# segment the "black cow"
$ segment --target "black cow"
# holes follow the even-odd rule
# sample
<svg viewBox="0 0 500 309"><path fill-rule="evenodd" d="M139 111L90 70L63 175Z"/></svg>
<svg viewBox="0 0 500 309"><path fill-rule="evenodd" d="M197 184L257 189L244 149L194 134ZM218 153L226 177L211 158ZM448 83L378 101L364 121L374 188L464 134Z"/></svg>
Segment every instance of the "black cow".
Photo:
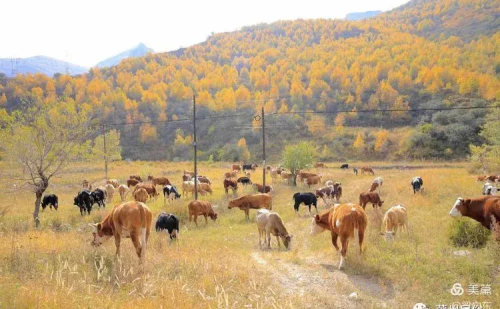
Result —
<svg viewBox="0 0 500 309"><path fill-rule="evenodd" d="M242 167L243 172L247 170L252 170L252 171L258 166L255 164L243 164Z"/></svg>
<svg viewBox="0 0 500 309"><path fill-rule="evenodd" d="M171 240L172 240L176 239L178 234L180 233L179 226L179 220L174 214L162 212L158 217L155 227L156 227L156 231L159 232L163 230L167 231L169 235Z"/></svg>
<svg viewBox="0 0 500 309"><path fill-rule="evenodd" d="M42 211L48 206L50 205L50 209L52 210L52 205L56 211L58 208L58 197L54 194L49 194L44 196L42 202L41 207L42 205Z"/></svg>
<svg viewBox="0 0 500 309"><path fill-rule="evenodd" d="M105 199L106 201L107 192L104 191L98 188L91 193L91 194L94 200L94 203L97 203L99 207L104 207L106 206Z"/></svg>
<svg viewBox="0 0 500 309"><path fill-rule="evenodd" d="M298 213L300 204L303 203L307 206L309 207L309 213L311 213L311 205L312 205L316 208L316 212L318 212L317 207L317 198L315 194L311 192L304 193L300 193L298 192L293 195L294 202L295 200L294 208L296 213Z"/></svg>
<svg viewBox="0 0 500 309"><path fill-rule="evenodd" d="M171 185L167 185L163 187L164 201L168 198L173 200L174 199L179 199L181 196L178 192L177 188L175 186ZM175 197L171 197L171 194L175 195L173 196Z"/></svg>
<svg viewBox="0 0 500 309"><path fill-rule="evenodd" d="M353 168L353 172L357 177L358 173L358 169L357 168Z"/></svg>
<svg viewBox="0 0 500 309"><path fill-rule="evenodd" d="M80 210L82 216L83 216L86 210L89 215L90 215L91 210L94 203L94 200L90 190L85 189L85 190L80 191L76 197L74 199L74 205L79 206Z"/></svg>
<svg viewBox="0 0 500 309"><path fill-rule="evenodd" d="M342 164L340 168L343 169L347 170L349 168L349 164Z"/></svg>
<svg viewBox="0 0 500 309"><path fill-rule="evenodd" d="M238 178L237 182L242 184L243 185L247 185L252 184L252 180L251 182L250 178L246 177L241 177L239 178Z"/></svg>
<svg viewBox="0 0 500 309"><path fill-rule="evenodd" d="M422 190L423 193L423 187L422 189L423 183L423 181L421 177L419 176L413 178L411 184L413 188L414 192L414 194L419 191Z"/></svg>

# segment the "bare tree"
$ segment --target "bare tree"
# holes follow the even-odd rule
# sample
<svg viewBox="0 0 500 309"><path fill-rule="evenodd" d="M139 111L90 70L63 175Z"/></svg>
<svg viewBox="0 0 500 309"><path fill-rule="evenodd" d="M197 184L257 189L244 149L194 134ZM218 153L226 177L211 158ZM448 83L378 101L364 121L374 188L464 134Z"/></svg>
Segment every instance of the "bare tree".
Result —
<svg viewBox="0 0 500 309"><path fill-rule="evenodd" d="M7 168L16 170L16 180L24 182L22 186L30 189L36 196L33 218L38 228L39 222L39 210L43 193L48 187L51 178L64 172L69 162L77 159L85 153L85 149L90 147L87 141L95 131L90 122L90 108L83 105L78 105L73 101L59 102L32 108L23 113L16 112L9 115L4 114L0 115L0 123L2 127L0 134L0 145Z"/></svg>

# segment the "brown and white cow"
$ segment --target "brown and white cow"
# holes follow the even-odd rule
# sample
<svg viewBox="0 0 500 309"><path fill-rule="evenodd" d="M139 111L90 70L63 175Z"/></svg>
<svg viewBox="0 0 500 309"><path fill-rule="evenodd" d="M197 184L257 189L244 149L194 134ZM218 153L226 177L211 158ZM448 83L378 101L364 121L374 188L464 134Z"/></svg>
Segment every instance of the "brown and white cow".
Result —
<svg viewBox="0 0 500 309"><path fill-rule="evenodd" d="M253 183L252 187L260 193L268 193L272 191L273 191L273 187L271 186L266 185L264 189L264 187L263 185L255 183Z"/></svg>
<svg viewBox="0 0 500 309"><path fill-rule="evenodd" d="M366 173L368 173L374 175L375 175L375 174L372 168L367 166L363 167L361 167L361 173L362 175Z"/></svg>
<svg viewBox="0 0 500 309"><path fill-rule="evenodd" d="M498 175L490 175L486 177L486 180L489 181L494 182L498 182L500 178L499 178L500 176Z"/></svg>
<svg viewBox="0 0 500 309"><path fill-rule="evenodd" d="M130 190L126 185L120 185L118 189L120 196L122 202L126 200L126 197L128 193Z"/></svg>
<svg viewBox="0 0 500 309"><path fill-rule="evenodd" d="M232 179L224 179L223 183L224 185L225 193L228 194L230 188L232 190L233 194L235 194L238 188L237 183L237 181Z"/></svg>
<svg viewBox="0 0 500 309"><path fill-rule="evenodd" d="M114 188L118 188L119 186L119 182L115 179L110 179L106 181L106 184L110 184L113 185Z"/></svg>
<svg viewBox="0 0 500 309"><path fill-rule="evenodd" d="M359 242L360 255L363 250L362 246L364 238L364 234L366 229L368 220L365 212L360 206L348 203L350 204L342 204L334 206L318 215L312 220L310 235L315 235L327 230L331 231L332 243L337 251L340 251L336 241L340 235L341 245L342 244L340 262L338 268L343 268L348 248L349 239L354 237L354 235L357 231Z"/></svg>
<svg viewBox="0 0 500 309"><path fill-rule="evenodd" d="M390 208L385 214L383 218L383 226L385 230L382 234L386 236L386 240L392 240L395 236L399 227L402 230L408 230L408 219L407 212L406 208L402 205L397 205Z"/></svg>
<svg viewBox="0 0 500 309"><path fill-rule="evenodd" d="M377 206L381 208L384 201L381 200L379 194L375 192L363 192L365 193L361 193L359 199L359 203L364 210L365 208L368 203L372 203L372 204L374 208Z"/></svg>
<svg viewBox="0 0 500 309"><path fill-rule="evenodd" d="M477 198L463 198L459 197L456 201L449 214L455 218L464 216L469 217L481 223L485 227L489 229L493 229L493 222L496 222L496 228L500 228L500 196L492 196L488 195Z"/></svg>
<svg viewBox="0 0 500 309"><path fill-rule="evenodd" d="M207 201L197 200L190 202L188 206L189 214L189 222L191 222L193 218L196 225L197 225L197 218L199 215L203 215L207 224L208 222L207 217L209 217L215 222L217 218L217 214L214 211L211 204Z"/></svg>
<svg viewBox="0 0 500 309"><path fill-rule="evenodd" d="M259 246L261 246L261 239L264 235L264 243L268 242L266 247L271 248L271 234L275 236L280 247L280 243L279 239L281 238L286 248L288 249L290 245L292 237L288 233L283 223L282 219L276 212L272 212L267 209L260 209L257 213L256 218L259 234Z"/></svg>
<svg viewBox="0 0 500 309"><path fill-rule="evenodd" d="M245 216L248 222L249 220L249 209L257 209L264 208L272 210L272 199L271 195L267 194L249 194L251 195L246 195L236 199L230 200L228 205L228 209L231 209L237 207L245 212Z"/></svg>
<svg viewBox="0 0 500 309"><path fill-rule="evenodd" d="M373 192L378 189L378 193L381 194L381 186L383 185L383 181L382 177L378 177L374 179L371 185L369 192Z"/></svg>
<svg viewBox="0 0 500 309"><path fill-rule="evenodd" d="M328 186L317 189L315 192L316 197L319 198L320 198L324 201L325 205L329 205L329 204L328 200L333 199L334 195L334 188L329 186Z"/></svg>
<svg viewBox="0 0 500 309"><path fill-rule="evenodd" d="M114 236L116 248L116 257L120 257L120 246L121 238L131 238L141 264L145 258L147 243L149 238L152 220L152 214L148 207L144 204L139 202L132 201L122 203L115 206L102 222L97 224L91 224L94 228L92 245L98 247L106 240Z"/></svg>

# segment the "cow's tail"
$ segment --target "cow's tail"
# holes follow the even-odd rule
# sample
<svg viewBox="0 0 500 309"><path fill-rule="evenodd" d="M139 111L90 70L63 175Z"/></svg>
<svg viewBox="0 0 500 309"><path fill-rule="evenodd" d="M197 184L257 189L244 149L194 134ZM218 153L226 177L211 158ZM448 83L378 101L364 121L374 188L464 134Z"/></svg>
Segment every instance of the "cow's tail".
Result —
<svg viewBox="0 0 500 309"><path fill-rule="evenodd" d="M272 210L272 197L269 202L269 210Z"/></svg>

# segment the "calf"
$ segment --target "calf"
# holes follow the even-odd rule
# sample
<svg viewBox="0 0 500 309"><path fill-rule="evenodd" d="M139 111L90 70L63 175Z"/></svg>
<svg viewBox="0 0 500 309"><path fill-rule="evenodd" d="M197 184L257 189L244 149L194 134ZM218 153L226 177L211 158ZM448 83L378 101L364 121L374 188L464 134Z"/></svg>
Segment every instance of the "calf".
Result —
<svg viewBox="0 0 500 309"><path fill-rule="evenodd" d="M179 194L177 189L175 186L171 185L167 185L163 187L164 200L164 204L165 206L166 202L167 197L171 203L174 199L180 199L181 195Z"/></svg>
<svg viewBox="0 0 500 309"><path fill-rule="evenodd" d="M379 195L381 192L381 187L383 184L383 179L380 177L378 177L374 179L371 185L369 192L373 192L378 188Z"/></svg>
<svg viewBox="0 0 500 309"><path fill-rule="evenodd" d="M245 186L250 184L250 185L252 184L251 180L247 177L240 177L239 179L238 177L237 183L240 183Z"/></svg>
<svg viewBox="0 0 500 309"><path fill-rule="evenodd" d="M279 239L281 238L286 248L288 249L290 245L292 237L289 235L286 229L280 216L276 213L270 211L266 209L260 209L257 213L256 220L258 228L259 234L259 246L261 246L261 239L264 235L264 242L267 243L267 247L271 249L271 234L275 236L280 247L280 243Z"/></svg>
<svg viewBox="0 0 500 309"><path fill-rule="evenodd" d="M142 180L141 176L137 175L131 175L130 174L129 179L134 179L140 181L138 182L142 182Z"/></svg>
<svg viewBox="0 0 500 309"><path fill-rule="evenodd" d="M105 186L107 197L107 201L108 203L112 203L114 195L115 189L112 184L106 184Z"/></svg>
<svg viewBox="0 0 500 309"><path fill-rule="evenodd" d="M366 173L372 174L373 175L375 174L372 168L370 167L364 166L366 167L361 167L361 173L362 175Z"/></svg>
<svg viewBox="0 0 500 309"><path fill-rule="evenodd" d="M48 205L52 211L52 208L53 206L56 211L58 208L58 199L57 195L53 194L49 194L44 196L42 202L41 207L42 205L42 211L45 210L45 209Z"/></svg>
<svg viewBox="0 0 500 309"><path fill-rule="evenodd" d="M499 178L499 176L495 175L490 175L486 177L486 180L489 181L493 182L497 182Z"/></svg>
<svg viewBox="0 0 500 309"><path fill-rule="evenodd" d="M336 241L340 235L341 245L342 245L339 269L343 268L347 252L349 238L353 238L356 231L358 235L360 254L363 252L362 246L364 238L364 234L366 229L368 220L365 212L360 206L348 203L350 204L341 204L331 208L316 216L312 221L310 234L315 235L327 230L331 230L332 239L332 243L337 251L340 251Z"/></svg>
<svg viewBox="0 0 500 309"><path fill-rule="evenodd" d="M126 183L127 183L127 187L129 188L133 186L137 186L140 182L141 183L140 181L133 179L128 179Z"/></svg>
<svg viewBox="0 0 500 309"><path fill-rule="evenodd" d="M384 202L385 201L381 201L379 194L375 192L363 192L365 193L361 193L359 199L359 203L364 210L365 208L368 203L372 203L373 207L375 208L376 206L381 207Z"/></svg>
<svg viewBox="0 0 500 309"><path fill-rule="evenodd" d="M484 196L479 198L471 198L473 199L459 197L456 201L449 214L454 218L465 216L473 219L477 221L487 228L492 230L500 228L500 196ZM495 221L497 226L492 226Z"/></svg>
<svg viewBox="0 0 500 309"><path fill-rule="evenodd" d="M311 185L316 185L321 183L321 180L322 176L311 176L306 179L306 183L309 187L310 189Z"/></svg>
<svg viewBox="0 0 500 309"><path fill-rule="evenodd" d="M311 205L312 205L316 208L316 212L318 212L317 207L317 198L315 194L310 192L306 193L302 193L298 192L293 195L294 205L294 209L297 214L298 214L300 204L303 203L307 206L309 207L309 214L311 214Z"/></svg>
<svg viewBox="0 0 500 309"><path fill-rule="evenodd" d="M254 183L253 186L254 189L258 191L256 192L263 193L268 193L272 191L273 190L272 186L268 186L266 185L265 187L260 184Z"/></svg>
<svg viewBox="0 0 500 309"><path fill-rule="evenodd" d="M324 201L325 205L329 205L328 204L327 200L332 199L334 196L334 190L333 186L328 186L326 187L320 188L316 190L315 195L317 198L321 198Z"/></svg>
<svg viewBox="0 0 500 309"><path fill-rule="evenodd" d="M229 178L235 178L237 175L237 171L230 171L232 172L227 172L224 174L224 178L228 179Z"/></svg>
<svg viewBox="0 0 500 309"><path fill-rule="evenodd" d="M342 164L340 168L341 169L347 170L349 168L349 164L345 163L347 164Z"/></svg>
<svg viewBox="0 0 500 309"><path fill-rule="evenodd" d="M140 188L136 190L133 193L134 198L137 202L146 203L148 198L148 193L144 188Z"/></svg>
<svg viewBox="0 0 500 309"><path fill-rule="evenodd" d="M249 209L257 209L264 208L272 210L272 199L271 195L267 194L249 194L251 195L246 195L236 199L230 200L228 205L228 209L231 209L237 207L245 212L245 216L248 222L249 220Z"/></svg>
<svg viewBox="0 0 500 309"><path fill-rule="evenodd" d="M118 189L120 196L122 202L126 200L126 197L128 193L130 190L126 185L120 185Z"/></svg>
<svg viewBox="0 0 500 309"><path fill-rule="evenodd" d="M161 212L158 217L155 226L156 231L159 232L164 230L168 233L171 240L171 241L177 239L177 237L180 233L179 224L179 219L173 214L169 213Z"/></svg>
<svg viewBox="0 0 500 309"><path fill-rule="evenodd" d="M423 181L421 177L419 176L413 178L411 183L414 193L414 194L419 191L422 190L422 194L423 192Z"/></svg>
<svg viewBox="0 0 500 309"><path fill-rule="evenodd" d="M134 194L138 189L145 189L151 199L159 196L159 194L156 189L156 188L153 184L139 183L134 190Z"/></svg>
<svg viewBox="0 0 500 309"><path fill-rule="evenodd" d="M224 185L225 193L228 194L229 189L231 189L234 195L236 192L238 188L237 183L235 180L229 179L224 179L223 183Z"/></svg>
<svg viewBox="0 0 500 309"><path fill-rule="evenodd" d="M105 207L106 205L105 200L106 202L107 197L107 193L106 188L102 187L97 187L91 194L95 203L97 203L99 207Z"/></svg>
<svg viewBox="0 0 500 309"><path fill-rule="evenodd" d="M342 195L342 186L340 182L336 182L333 184L334 192L334 197L335 197L337 202L339 202L340 198Z"/></svg>
<svg viewBox="0 0 500 309"><path fill-rule="evenodd" d="M78 206L80 209L81 215L83 216L86 210L88 215L90 215L91 210L94 203L94 200L90 190L85 189L85 190L80 191L74 199L74 205Z"/></svg>
<svg viewBox="0 0 500 309"><path fill-rule="evenodd" d="M215 222L217 218L217 214L214 211L211 204L208 201L196 200L189 203L188 207L189 213L189 222L191 222L193 218L196 225L197 227L197 218L199 215L203 215L207 224L208 222L207 217L209 217Z"/></svg>
<svg viewBox="0 0 500 309"><path fill-rule="evenodd" d="M386 240L391 240L394 238L398 228L400 228L407 231L407 221L408 221L406 208L402 205L397 205L390 208L385 214L383 220L383 226L385 227L385 231L381 234L386 236Z"/></svg>

